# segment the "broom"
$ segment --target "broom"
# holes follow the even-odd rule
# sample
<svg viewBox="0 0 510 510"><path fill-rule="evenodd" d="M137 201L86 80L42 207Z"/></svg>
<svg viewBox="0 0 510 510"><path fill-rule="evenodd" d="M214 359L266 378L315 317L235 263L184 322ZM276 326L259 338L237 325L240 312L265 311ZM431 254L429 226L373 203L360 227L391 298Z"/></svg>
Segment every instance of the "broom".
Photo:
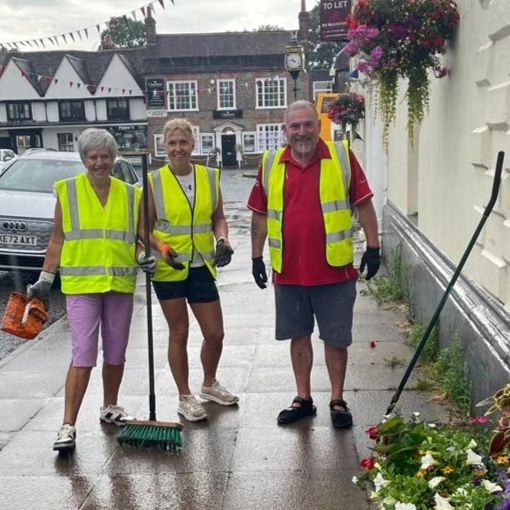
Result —
<svg viewBox="0 0 510 510"><path fill-rule="evenodd" d="M120 444L142 447L154 447L164 449L174 449L182 446L181 432L183 427L180 423L156 421L156 406L154 372L153 336L152 319L151 279L149 274L145 272L146 280L147 326L148 342L149 382L149 420L133 420L126 423L117 439ZM147 154L142 154L142 165L144 220L144 242L146 255L150 253L150 240L148 222L149 215L148 200Z"/></svg>

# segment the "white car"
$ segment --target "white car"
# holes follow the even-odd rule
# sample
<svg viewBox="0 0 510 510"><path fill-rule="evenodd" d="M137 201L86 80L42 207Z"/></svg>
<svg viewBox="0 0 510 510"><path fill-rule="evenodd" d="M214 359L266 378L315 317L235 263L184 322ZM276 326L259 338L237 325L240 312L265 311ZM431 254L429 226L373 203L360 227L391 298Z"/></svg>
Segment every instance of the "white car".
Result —
<svg viewBox="0 0 510 510"><path fill-rule="evenodd" d="M6 166L8 162L13 160L17 158L17 156L15 152L9 149L0 149L0 175Z"/></svg>
<svg viewBox="0 0 510 510"><path fill-rule="evenodd" d="M77 152L60 152L42 149L26 151L9 165L0 176L0 270L15 270L38 271L42 268L47 246L53 228L55 201L53 190L55 181L74 176L86 170ZM113 175L131 184L140 185L139 179L132 165L122 157L118 157L114 162Z"/></svg>

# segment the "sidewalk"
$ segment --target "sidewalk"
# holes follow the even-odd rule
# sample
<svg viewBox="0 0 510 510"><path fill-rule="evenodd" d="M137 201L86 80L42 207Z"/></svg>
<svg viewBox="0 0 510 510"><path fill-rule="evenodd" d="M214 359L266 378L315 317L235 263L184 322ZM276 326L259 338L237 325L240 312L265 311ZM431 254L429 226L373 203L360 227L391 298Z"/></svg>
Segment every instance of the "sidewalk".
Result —
<svg viewBox="0 0 510 510"><path fill-rule="evenodd" d="M225 345L218 376L223 384L241 396L239 406L230 409L208 403L209 423L190 424L184 421L183 448L176 453L120 447L116 441L117 427L101 425L98 418L102 397L100 369L95 369L79 416L76 453L71 457L58 458L51 449L62 418L64 377L70 357L68 324L64 318L53 325L36 340L24 345L0 363L0 509L13 510L30 508L53 509L262 509L332 509L361 510L370 508L364 493L351 482L353 476L359 472L359 459L368 454L367 428L381 419L406 367L391 368L385 360L394 356L409 360L411 355L397 324L404 319L395 312L379 308L373 299L359 294L355 311L354 341L350 354L345 397L353 412L355 427L346 431L333 430L329 415L329 383L320 339L314 338L316 350L312 380L313 396L318 408L317 416L285 428L276 425L277 412L289 405L295 393L288 343L273 341L274 308L272 288L261 291L252 281L249 233L249 213L241 203L229 203L227 209L235 253L232 264L222 270L219 281L226 330ZM139 418L148 416L148 390L144 278L140 276L136 297L132 331L120 403ZM176 421L177 394L166 361L167 328L155 297L153 301L157 404L157 418L163 421ZM434 420L442 410L415 391L405 391L399 406L405 414L417 410ZM199 358L201 335L193 318L189 343L190 375L193 390L199 392L201 377ZM369 348L371 339L379 342L376 349Z"/></svg>

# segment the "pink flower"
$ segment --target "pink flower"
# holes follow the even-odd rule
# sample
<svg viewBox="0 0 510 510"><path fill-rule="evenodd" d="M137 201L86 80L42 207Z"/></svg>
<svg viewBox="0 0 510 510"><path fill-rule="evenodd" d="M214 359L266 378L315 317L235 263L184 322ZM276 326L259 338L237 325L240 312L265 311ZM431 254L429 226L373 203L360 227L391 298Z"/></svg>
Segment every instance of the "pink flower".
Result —
<svg viewBox="0 0 510 510"><path fill-rule="evenodd" d="M368 471L369 470L373 469L375 464L374 460L371 458L364 458L360 463L360 467L363 469Z"/></svg>
<svg viewBox="0 0 510 510"><path fill-rule="evenodd" d="M489 421L489 419L485 416L477 416L473 418L472 417L471 423L474 425L486 425Z"/></svg>
<svg viewBox="0 0 510 510"><path fill-rule="evenodd" d="M367 431L367 433L370 439L375 440L377 440L379 437L379 432L377 426L371 426Z"/></svg>
<svg viewBox="0 0 510 510"><path fill-rule="evenodd" d="M370 345L369 343L371 349L375 349L378 345L378 341L374 340L370 341Z"/></svg>

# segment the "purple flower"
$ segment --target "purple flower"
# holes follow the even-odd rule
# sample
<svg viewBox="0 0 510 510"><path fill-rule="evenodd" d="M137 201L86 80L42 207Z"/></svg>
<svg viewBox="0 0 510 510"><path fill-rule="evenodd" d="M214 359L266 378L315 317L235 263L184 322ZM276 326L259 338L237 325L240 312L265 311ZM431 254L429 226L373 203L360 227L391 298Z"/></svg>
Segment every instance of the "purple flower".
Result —
<svg viewBox="0 0 510 510"><path fill-rule="evenodd" d="M384 51L382 47L380 46L378 46L374 48L371 53L371 60L378 62L384 55Z"/></svg>
<svg viewBox="0 0 510 510"><path fill-rule="evenodd" d="M359 61L357 69L361 72L364 73L371 73L369 72L373 69L367 61L360 60L362 61Z"/></svg>

